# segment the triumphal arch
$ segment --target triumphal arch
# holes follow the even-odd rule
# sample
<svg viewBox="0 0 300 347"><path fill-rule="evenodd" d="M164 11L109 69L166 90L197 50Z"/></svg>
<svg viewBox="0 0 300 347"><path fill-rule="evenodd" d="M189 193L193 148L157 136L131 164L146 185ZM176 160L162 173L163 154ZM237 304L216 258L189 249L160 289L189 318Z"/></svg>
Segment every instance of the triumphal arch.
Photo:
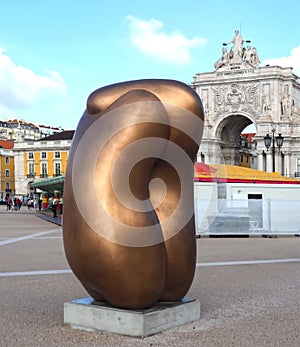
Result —
<svg viewBox="0 0 300 347"><path fill-rule="evenodd" d="M243 38L237 29L235 35L231 41L223 44L221 58L215 62L213 72L196 74L191 85L198 93L202 99L205 112L204 134L198 154L198 161L208 163L224 163L238 166L240 149L240 135L247 126L253 123L256 129L256 134L254 138L255 145L252 158L253 162L251 166L260 170L271 172L275 161L275 171L288 176L300 176L300 78L293 73L292 67L284 68L279 66L261 65L257 49L250 45L250 41ZM283 145L280 149L275 145L273 151L271 146L268 150L265 146L264 138L267 134L274 135L274 138L280 134L284 137Z"/></svg>

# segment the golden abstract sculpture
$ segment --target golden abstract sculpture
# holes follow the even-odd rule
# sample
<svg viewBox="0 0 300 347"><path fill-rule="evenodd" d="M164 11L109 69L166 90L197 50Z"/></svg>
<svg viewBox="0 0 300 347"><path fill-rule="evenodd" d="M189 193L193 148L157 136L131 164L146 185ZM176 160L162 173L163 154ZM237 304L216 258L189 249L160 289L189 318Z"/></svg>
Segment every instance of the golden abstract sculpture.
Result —
<svg viewBox="0 0 300 347"><path fill-rule="evenodd" d="M141 309L153 306L157 301L177 301L182 299L189 289L194 277L196 258L196 250L193 189L194 163L202 135L204 114L200 98L190 87L178 81L151 79L125 82L103 87L93 92L88 98L87 107L79 123L74 136L69 156L64 188L64 205L63 234L66 257L72 270L90 295L97 301L105 301L115 307L131 309Z"/></svg>

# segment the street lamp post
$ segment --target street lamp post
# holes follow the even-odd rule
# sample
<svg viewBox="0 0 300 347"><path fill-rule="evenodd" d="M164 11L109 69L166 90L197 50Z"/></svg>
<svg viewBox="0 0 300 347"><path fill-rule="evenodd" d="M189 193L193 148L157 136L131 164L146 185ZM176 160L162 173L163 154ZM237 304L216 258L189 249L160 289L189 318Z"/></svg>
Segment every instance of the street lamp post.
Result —
<svg viewBox="0 0 300 347"><path fill-rule="evenodd" d="M276 137L275 134L276 129L274 128L272 128L272 136L270 136L269 132L264 138L264 142L267 149L267 151L270 147L271 145L272 161L272 171L275 172L275 155L276 151L275 144L275 140L276 138L276 143L279 150L282 147L284 138L280 132Z"/></svg>

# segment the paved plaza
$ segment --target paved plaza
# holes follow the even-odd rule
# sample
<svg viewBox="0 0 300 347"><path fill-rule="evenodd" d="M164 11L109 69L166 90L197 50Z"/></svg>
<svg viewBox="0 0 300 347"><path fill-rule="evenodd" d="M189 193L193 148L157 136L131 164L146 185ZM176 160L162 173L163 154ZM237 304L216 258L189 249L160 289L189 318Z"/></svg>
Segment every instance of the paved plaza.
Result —
<svg viewBox="0 0 300 347"><path fill-rule="evenodd" d="M86 297L87 293L71 272L65 258L62 239L62 231L60 226L37 217L35 211L24 209L20 211L10 212L5 211L6 206L0 206L0 346L28 347L33 346L161 346L252 346L300 347L300 237L258 238L205 238L197 239L198 254L195 278L188 296L197 299L201 302L201 320L142 339L97 332L90 332L75 330L63 325L63 303L71 300Z"/></svg>

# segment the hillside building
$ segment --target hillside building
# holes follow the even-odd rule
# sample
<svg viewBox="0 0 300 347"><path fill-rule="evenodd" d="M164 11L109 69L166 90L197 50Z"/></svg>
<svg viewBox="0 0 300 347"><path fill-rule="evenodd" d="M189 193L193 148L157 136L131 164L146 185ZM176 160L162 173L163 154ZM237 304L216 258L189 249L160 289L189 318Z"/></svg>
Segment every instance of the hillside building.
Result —
<svg viewBox="0 0 300 347"><path fill-rule="evenodd" d="M9 140L14 141L20 140L27 141L34 141L47 136L63 131L63 129L59 127L54 127L43 125L39 125L29 122L15 118L16 119L4 120L0 120L0 138Z"/></svg>

